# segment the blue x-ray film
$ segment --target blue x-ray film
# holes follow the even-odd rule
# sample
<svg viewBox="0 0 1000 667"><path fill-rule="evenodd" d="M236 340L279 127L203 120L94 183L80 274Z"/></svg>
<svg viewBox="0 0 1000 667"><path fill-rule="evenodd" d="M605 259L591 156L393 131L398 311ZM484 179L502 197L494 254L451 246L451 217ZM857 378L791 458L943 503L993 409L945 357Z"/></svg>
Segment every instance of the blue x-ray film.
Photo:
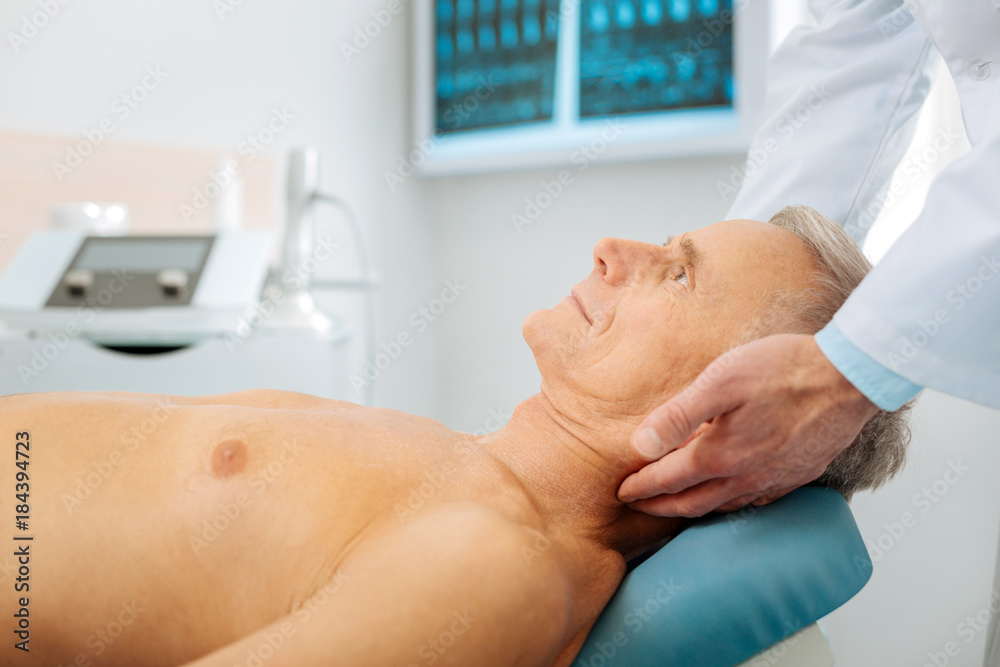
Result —
<svg viewBox="0 0 1000 667"><path fill-rule="evenodd" d="M702 107L733 106L733 14L730 0L582 0L580 7L581 36L580 55L580 114L582 118Z"/></svg>
<svg viewBox="0 0 1000 667"><path fill-rule="evenodd" d="M556 61L560 0L436 0L436 133L440 135L466 130L551 120L554 106Z"/></svg>

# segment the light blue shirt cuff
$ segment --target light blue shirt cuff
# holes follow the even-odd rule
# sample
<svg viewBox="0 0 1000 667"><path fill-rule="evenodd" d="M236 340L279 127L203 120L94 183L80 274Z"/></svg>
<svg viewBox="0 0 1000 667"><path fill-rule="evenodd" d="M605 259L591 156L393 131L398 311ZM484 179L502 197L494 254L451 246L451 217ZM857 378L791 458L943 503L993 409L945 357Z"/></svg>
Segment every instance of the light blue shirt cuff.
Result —
<svg viewBox="0 0 1000 667"><path fill-rule="evenodd" d="M831 362L850 382L870 400L883 410L894 411L918 394L922 388L890 370L873 359L849 341L832 321L814 337L820 349Z"/></svg>

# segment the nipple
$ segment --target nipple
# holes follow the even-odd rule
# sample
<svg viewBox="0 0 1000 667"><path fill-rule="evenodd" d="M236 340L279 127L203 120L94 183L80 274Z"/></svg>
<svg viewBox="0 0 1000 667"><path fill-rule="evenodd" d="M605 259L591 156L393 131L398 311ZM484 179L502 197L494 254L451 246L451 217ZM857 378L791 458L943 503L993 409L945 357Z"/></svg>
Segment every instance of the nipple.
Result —
<svg viewBox="0 0 1000 667"><path fill-rule="evenodd" d="M248 456L246 444L240 440L233 439L222 442L216 447L212 456L212 472L218 478L225 478L242 472L246 465Z"/></svg>

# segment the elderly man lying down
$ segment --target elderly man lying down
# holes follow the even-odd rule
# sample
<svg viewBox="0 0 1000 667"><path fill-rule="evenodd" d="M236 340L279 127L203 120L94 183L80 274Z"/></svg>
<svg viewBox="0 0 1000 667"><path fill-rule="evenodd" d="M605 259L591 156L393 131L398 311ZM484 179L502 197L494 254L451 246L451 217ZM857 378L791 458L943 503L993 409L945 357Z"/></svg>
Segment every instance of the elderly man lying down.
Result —
<svg viewBox="0 0 1000 667"><path fill-rule="evenodd" d="M626 558L681 530L683 520L654 518L627 509L615 496L622 480L643 466L628 441L643 416L686 385L716 356L749 339L780 332L815 332L829 319L869 267L857 247L836 225L805 207L782 210L771 222L725 221L656 245L605 238L595 247L593 272L552 310L533 312L522 327L542 376L541 392L521 403L504 429L483 437L457 432L425 418L297 394L264 390L197 398L119 394L35 394L0 398L0 431L10 444L0 466L0 512L10 532L16 514L30 510L32 542L17 542L30 556L30 589L3 584L3 665L163 665L299 667L313 665L569 665L625 573ZM878 486L899 469L905 452L901 415L879 414L819 480L845 494ZM30 653L15 648L17 615L25 607L30 615ZM21 470L30 474L30 508L21 507L11 487ZM15 467L14 438L24 444L23 467Z"/></svg>

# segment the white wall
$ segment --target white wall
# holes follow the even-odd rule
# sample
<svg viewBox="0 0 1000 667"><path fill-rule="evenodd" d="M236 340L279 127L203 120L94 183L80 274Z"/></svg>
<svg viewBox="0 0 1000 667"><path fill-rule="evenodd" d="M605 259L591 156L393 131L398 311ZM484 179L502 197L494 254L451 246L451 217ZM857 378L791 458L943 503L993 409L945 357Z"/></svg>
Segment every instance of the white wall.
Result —
<svg viewBox="0 0 1000 667"><path fill-rule="evenodd" d="M279 162L291 145L317 144L325 159L324 189L346 196L369 227L376 263L385 282L378 296L378 339L387 341L403 331L417 334L413 345L381 375L377 396L378 404L429 416L465 431L491 427L491 412L503 416L538 387L538 374L520 334L521 319L533 309L551 307L591 270L593 243L606 234L659 242L667 235L718 221L728 209L715 187L740 160L723 158L639 164L591 164L534 224L518 234L511 219L557 170L408 181L392 194L382 177L409 148L409 17L396 18L353 62L347 63L338 46L384 2L375 0L328 2L248 0L221 21L208 0L163 0L139 3L122 0L74 0L15 56L5 36L37 7L32 0L0 2L0 91L0 127L72 135L92 126L147 65L160 63L171 76L121 127L115 139L234 150L246 135L263 127L273 106L286 106L299 116L268 150ZM1000 414L931 393L919 401L911 465L889 488L857 500L853 507L866 539L875 546L887 528L909 510L917 519L877 562L873 580L863 593L824 622L843 666L921 665L953 639L962 651L949 665L978 667L984 635L978 632L967 645L955 626L987 605L1000 511L1000 490L993 477L1000 466ZM468 287L423 334L410 321L411 314L429 303L454 277ZM942 477L951 459L972 468L924 515L911 496ZM44 221L0 221L0 225L43 225Z"/></svg>
<svg viewBox="0 0 1000 667"><path fill-rule="evenodd" d="M906 469L887 488L855 498L852 507L874 562L873 578L861 593L821 623L841 661L838 665L872 667L883 665L934 665L927 654L942 654L953 641L955 657L947 657L948 666L981 667L986 635L966 619L977 615L989 605L1000 515L1000 487L995 479L1000 466L1000 419L997 412L933 392L925 392L913 413L914 436Z"/></svg>

